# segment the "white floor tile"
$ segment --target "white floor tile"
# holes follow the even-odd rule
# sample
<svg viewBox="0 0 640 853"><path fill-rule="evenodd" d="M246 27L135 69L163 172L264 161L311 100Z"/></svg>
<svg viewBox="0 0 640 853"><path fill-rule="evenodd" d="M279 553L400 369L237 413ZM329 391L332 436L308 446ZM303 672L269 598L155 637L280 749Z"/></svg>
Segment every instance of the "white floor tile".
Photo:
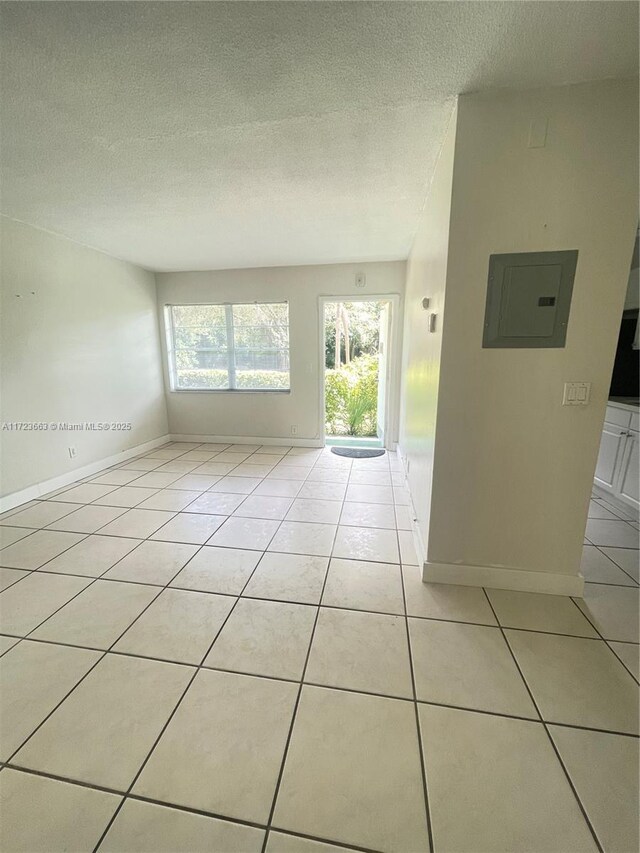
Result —
<svg viewBox="0 0 640 853"><path fill-rule="evenodd" d="M318 604L329 562L327 557L277 553L265 553L246 587L242 595L250 597L288 601L297 603Z"/></svg>
<svg viewBox="0 0 640 853"><path fill-rule="evenodd" d="M226 547L203 546L172 582L171 586L181 588L232 595L239 595L256 566L262 555L260 551L237 549Z"/></svg>
<svg viewBox="0 0 640 853"><path fill-rule="evenodd" d="M101 485L122 486L126 485L132 481L138 479L142 474L134 470L126 470L122 468L106 472L93 478L90 482Z"/></svg>
<svg viewBox="0 0 640 853"><path fill-rule="evenodd" d="M297 481L301 482L306 480L309 474L311 469L305 467L285 465L280 464L270 469L266 476L267 479L284 479Z"/></svg>
<svg viewBox="0 0 640 853"><path fill-rule="evenodd" d="M268 551L274 551L321 556L330 556L336 530L336 525L305 522L283 521L268 547Z"/></svg>
<svg viewBox="0 0 640 853"><path fill-rule="evenodd" d="M412 616L493 625L497 623L483 590L476 587L462 586L447 584L422 583L419 567L403 566L403 573L408 614Z"/></svg>
<svg viewBox="0 0 640 853"><path fill-rule="evenodd" d="M56 706L100 658L99 652L25 640L7 652L0 660L0 759L6 761Z"/></svg>
<svg viewBox="0 0 640 853"><path fill-rule="evenodd" d="M610 642L608 643L616 655L634 676L636 680L640 680L640 653L638 644L632 643Z"/></svg>
<svg viewBox="0 0 640 853"><path fill-rule="evenodd" d="M173 589L167 589L162 592L124 634L114 647L115 651L127 652L136 655L152 657L184 663L199 664L202 660L217 633L234 604L233 597Z"/></svg>
<svg viewBox="0 0 640 853"><path fill-rule="evenodd" d="M397 529L411 531L412 529L412 514L408 506L396 505L395 507L396 525Z"/></svg>
<svg viewBox="0 0 640 853"><path fill-rule="evenodd" d="M638 778L639 754L637 738L575 729L551 725L550 732L553 739L603 848L608 853L625 853L639 849Z"/></svg>
<svg viewBox="0 0 640 853"><path fill-rule="evenodd" d="M162 465L162 460L153 458L143 457L141 458L132 460L122 465L118 466L118 470L137 471L143 472L156 469Z"/></svg>
<svg viewBox="0 0 640 853"><path fill-rule="evenodd" d="M170 520L176 514L172 512L153 510L132 509L101 529L100 534L145 539Z"/></svg>
<svg viewBox="0 0 640 853"><path fill-rule="evenodd" d="M267 496L263 496L252 494L244 499L238 508L234 510L234 515L241 517L258 518L278 520L282 520L286 515L292 503L292 499L287 497Z"/></svg>
<svg viewBox="0 0 640 853"><path fill-rule="evenodd" d="M279 522L274 520L233 517L227 519L207 543L212 546L251 549L262 551L266 549L279 526Z"/></svg>
<svg viewBox="0 0 640 853"><path fill-rule="evenodd" d="M180 851L222 851L226 853L260 853L265 831L251 827L146 802L129 799L121 809L100 847L100 853L176 853Z"/></svg>
<svg viewBox="0 0 640 853"><path fill-rule="evenodd" d="M218 475L213 475L193 474L189 473L176 480L167 487L170 490L179 490L196 491L201 492L209 489L222 478Z"/></svg>
<svg viewBox="0 0 640 853"><path fill-rule="evenodd" d="M502 626L507 627L585 637L597 638L598 634L588 620L583 616L570 597L494 589L488 589L487 594Z"/></svg>
<svg viewBox="0 0 640 853"><path fill-rule="evenodd" d="M338 501L342 502L346 493L347 483L326 482L312 481L310 477L307 481L302 484L297 497L308 499Z"/></svg>
<svg viewBox="0 0 640 853"><path fill-rule="evenodd" d="M16 763L25 767L105 787L126 790L132 781L178 701L194 671L189 667L117 655L106 655L16 755Z"/></svg>
<svg viewBox="0 0 640 853"><path fill-rule="evenodd" d="M199 496L190 505L188 511L191 513L201 513L219 515L231 515L246 498L243 494L226 493L218 492L207 492Z"/></svg>
<svg viewBox="0 0 640 853"><path fill-rule="evenodd" d="M242 494L246 495L252 493L255 488L262 482L262 478L252 477L243 477L230 476L221 478L213 485L208 490L212 492L219 492L235 494Z"/></svg>
<svg viewBox="0 0 640 853"><path fill-rule="evenodd" d="M349 469L332 467L330 468L315 467L308 472L308 483L318 482L342 484L347 484L349 477Z"/></svg>
<svg viewBox="0 0 640 853"><path fill-rule="evenodd" d="M258 484L253 493L256 496L268 496L288 498L294 498L304 486L301 482L296 480L274 479L266 478Z"/></svg>
<svg viewBox="0 0 640 853"><path fill-rule="evenodd" d="M631 588L585 583L584 598L575 600L577 604L605 639L632 642L637 642L640 634L639 618L640 592L637 588Z"/></svg>
<svg viewBox="0 0 640 853"><path fill-rule="evenodd" d="M545 721L638 734L638 698L637 685L626 669L603 641L511 630L506 629L507 638L534 698Z"/></svg>
<svg viewBox="0 0 640 853"><path fill-rule="evenodd" d="M340 526L338 529L332 555L339 558L390 563L399 563L400 559L398 547L398 539L396 531L392 531L366 527Z"/></svg>
<svg viewBox="0 0 640 853"><path fill-rule="evenodd" d="M380 472L367 470L359 470L355 468L351 471L350 480L350 484L384 486L392 486L390 473L384 471Z"/></svg>
<svg viewBox="0 0 640 853"><path fill-rule="evenodd" d="M259 477L261 478L270 473L274 466L265 464L252 464L245 462L240 464L234 469L234 473L236 476Z"/></svg>
<svg viewBox="0 0 640 853"><path fill-rule="evenodd" d="M501 632L498 628L441 621L410 618L409 623L417 698L423 701L538 719L538 715Z"/></svg>
<svg viewBox="0 0 640 853"><path fill-rule="evenodd" d="M0 568L0 592L6 589L29 574L27 571L15 569L4 568Z"/></svg>
<svg viewBox="0 0 640 853"><path fill-rule="evenodd" d="M589 519L616 519L619 517L596 501L591 500L589 505L588 516Z"/></svg>
<svg viewBox="0 0 640 853"><path fill-rule="evenodd" d="M296 498L290 508L286 516L287 521L312 522L330 524L337 524L340 517L341 504L335 501L328 500L301 498Z"/></svg>
<svg viewBox="0 0 640 853"><path fill-rule="evenodd" d="M326 844L322 842L303 838L299 836L289 835L279 832L272 831L270 831L265 853L349 853L348 848L332 844Z"/></svg>
<svg viewBox="0 0 640 853"><path fill-rule="evenodd" d="M231 463L217 462L214 461L210 462L206 462L194 469L192 473L197 474L210 474L223 476L227 474L235 468L235 464Z"/></svg>
<svg viewBox="0 0 640 853"><path fill-rule="evenodd" d="M125 486L118 488L93 502L96 505L131 508L137 506L156 494L159 488L152 488L144 487L140 484L135 486Z"/></svg>
<svg viewBox="0 0 640 853"><path fill-rule="evenodd" d="M226 516L220 515L210 515L198 513L182 512L176 515L162 527L157 530L150 538L154 540L192 544L204 544L226 520Z"/></svg>
<svg viewBox="0 0 640 853"><path fill-rule="evenodd" d="M276 678L299 680L302 674L316 614L316 608L303 605L243 598L239 600L205 660L205 666Z"/></svg>
<svg viewBox="0 0 640 853"><path fill-rule="evenodd" d="M586 529L586 538L595 545L612 546L626 548L638 548L639 542L638 543L639 535L636 530L624 521L610 520L588 519Z"/></svg>
<svg viewBox="0 0 640 853"><path fill-rule="evenodd" d="M608 548L606 547L602 549L605 554L628 574L638 582L640 579L640 555L637 549L621 548Z"/></svg>
<svg viewBox="0 0 640 853"><path fill-rule="evenodd" d="M133 789L135 793L155 799L249 821L263 822L268 819L298 690L297 684L228 673L201 670L198 674L160 740Z"/></svg>
<svg viewBox="0 0 640 853"><path fill-rule="evenodd" d="M4 526L0 526L0 549L4 548L12 544L33 534L33 529L27 528Z"/></svg>
<svg viewBox="0 0 640 853"><path fill-rule="evenodd" d="M53 501L38 501L35 505L18 512L11 516L10 521L12 525L25 528L40 529L73 512L74 508L69 503L65 503Z"/></svg>
<svg viewBox="0 0 640 853"><path fill-rule="evenodd" d="M84 504L92 502L103 497L116 490L115 486L97 484L92 482L78 485L71 488L59 495L59 501Z"/></svg>
<svg viewBox="0 0 640 853"><path fill-rule="evenodd" d="M332 558L330 565L322 601L324 606L348 608L356 610L364 610L395 614L404 614L404 606L400 568L397 564L389 564Z"/></svg>
<svg viewBox="0 0 640 853"><path fill-rule="evenodd" d="M412 698L413 694L405 619L402 617L322 607L317 622L305 677L306 682L351 690L375 693L404 698Z"/></svg>
<svg viewBox="0 0 640 853"><path fill-rule="evenodd" d="M386 504L393 505L393 492L391 486L358 485L350 481L346 494L346 501L361 503L367 503Z"/></svg>
<svg viewBox="0 0 640 853"><path fill-rule="evenodd" d="M90 578L41 573L32 573L4 591L0 598L0 611L3 632L23 637L92 582Z"/></svg>
<svg viewBox="0 0 640 853"><path fill-rule="evenodd" d="M93 583L39 627L32 635L36 639L40 639L97 649L108 649L140 614L159 592L157 587L142 585L98 580Z"/></svg>
<svg viewBox="0 0 640 853"><path fill-rule="evenodd" d="M596 546L584 545L580 569L585 580L590 582L614 584L629 586L636 585L632 577L627 574ZM638 551L634 552L637 560Z"/></svg>
<svg viewBox="0 0 640 853"><path fill-rule="evenodd" d="M50 572L77 575L91 577L99 577L140 544L139 540L135 539L96 535L91 535L86 538L46 564L45 571Z"/></svg>
<svg viewBox="0 0 640 853"><path fill-rule="evenodd" d="M85 538L84 535L74 533L42 530L37 530L30 535L0 550L0 565L9 568L19 568L31 570L37 569Z"/></svg>
<svg viewBox="0 0 640 853"><path fill-rule="evenodd" d="M363 526L396 530L396 521L394 507L390 505L347 502L343 506L340 521L340 525Z"/></svg>
<svg viewBox="0 0 640 853"><path fill-rule="evenodd" d="M50 853L54 851L91 851L98 842L104 829L119 805L121 796L9 769L5 769L0 775L0 801L4 824L0 830L0 842L3 850L13 853Z"/></svg>
<svg viewBox="0 0 640 853"><path fill-rule="evenodd" d="M126 512L126 508L107 506L85 505L62 518L48 525L48 529L80 533L94 533L107 524Z"/></svg>
<svg viewBox="0 0 640 853"><path fill-rule="evenodd" d="M168 473L175 474L179 476L185 474L189 473L202 463L198 461L188 460L184 460L184 456L180 458L166 462L156 469L153 473L163 474ZM163 484L160 486L166 488L170 482L166 477L163 482L158 479L155 481Z"/></svg>
<svg viewBox="0 0 640 853"><path fill-rule="evenodd" d="M147 474L144 474L135 482L138 487L142 486L152 489L165 489L177 480L184 474L190 474L194 466L188 465L189 471L170 471L157 469L156 471L151 471Z"/></svg>
<svg viewBox="0 0 640 853"><path fill-rule="evenodd" d="M403 565L418 565L419 563L413 535L412 531L399 530L397 535L400 549L400 557Z"/></svg>
<svg viewBox="0 0 640 853"><path fill-rule="evenodd" d="M178 512L189 507L189 512L198 511L192 508L195 503L202 493L199 491L193 491L173 489L162 489L149 498L142 502L139 506L142 509L162 510Z"/></svg>
<svg viewBox="0 0 640 853"><path fill-rule="evenodd" d="M345 843L387 851L425 851L429 849L414 707L410 702L314 687L305 686L302 692L274 814L274 827Z"/></svg>
<svg viewBox="0 0 640 853"><path fill-rule="evenodd" d="M421 704L419 708L435 850L475 853L479 851L513 851L520 853L539 853L546 850L555 853L596 853L597 848L543 727L538 723ZM499 820L495 804L499 804Z"/></svg>
<svg viewBox="0 0 640 853"><path fill-rule="evenodd" d="M106 573L105 577L111 580L133 581L138 583L162 585L169 583L180 570L198 551L198 546L190 544L146 540L140 543L136 540L114 540L118 541L134 541L138 546L117 563Z"/></svg>

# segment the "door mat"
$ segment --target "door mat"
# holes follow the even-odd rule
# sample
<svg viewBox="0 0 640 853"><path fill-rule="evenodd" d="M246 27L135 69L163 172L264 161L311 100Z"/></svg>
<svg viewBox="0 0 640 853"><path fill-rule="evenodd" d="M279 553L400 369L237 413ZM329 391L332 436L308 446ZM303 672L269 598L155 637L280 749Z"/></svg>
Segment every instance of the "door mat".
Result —
<svg viewBox="0 0 640 853"><path fill-rule="evenodd" d="M369 448L365 449L342 447L332 447L331 452L340 456L352 458L369 458L381 456L385 454L385 450L381 448Z"/></svg>

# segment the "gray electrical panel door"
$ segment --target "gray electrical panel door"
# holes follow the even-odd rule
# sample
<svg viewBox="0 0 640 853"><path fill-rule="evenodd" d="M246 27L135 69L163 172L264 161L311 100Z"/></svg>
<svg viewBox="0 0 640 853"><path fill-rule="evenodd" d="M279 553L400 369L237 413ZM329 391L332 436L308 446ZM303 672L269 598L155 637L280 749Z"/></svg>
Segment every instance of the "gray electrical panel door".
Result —
<svg viewBox="0 0 640 853"><path fill-rule="evenodd" d="M565 251L490 255L483 342L485 348L513 348L564 347L578 253L576 249Z"/></svg>

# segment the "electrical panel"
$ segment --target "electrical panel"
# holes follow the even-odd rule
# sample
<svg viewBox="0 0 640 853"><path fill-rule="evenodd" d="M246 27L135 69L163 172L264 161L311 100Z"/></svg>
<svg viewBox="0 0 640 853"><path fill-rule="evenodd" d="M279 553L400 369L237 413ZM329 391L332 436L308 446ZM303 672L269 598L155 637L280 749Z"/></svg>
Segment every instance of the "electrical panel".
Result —
<svg viewBox="0 0 640 853"><path fill-rule="evenodd" d="M578 254L577 250L500 254L490 256L483 342L484 348L511 348L564 347Z"/></svg>

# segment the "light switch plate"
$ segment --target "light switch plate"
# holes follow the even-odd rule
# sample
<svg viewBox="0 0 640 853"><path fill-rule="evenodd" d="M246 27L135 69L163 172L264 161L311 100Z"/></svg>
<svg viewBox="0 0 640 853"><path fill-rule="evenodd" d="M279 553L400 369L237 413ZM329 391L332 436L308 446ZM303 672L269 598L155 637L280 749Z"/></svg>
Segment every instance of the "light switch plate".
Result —
<svg viewBox="0 0 640 853"><path fill-rule="evenodd" d="M590 398L591 383L585 382L565 382L564 387L562 406L588 405Z"/></svg>

